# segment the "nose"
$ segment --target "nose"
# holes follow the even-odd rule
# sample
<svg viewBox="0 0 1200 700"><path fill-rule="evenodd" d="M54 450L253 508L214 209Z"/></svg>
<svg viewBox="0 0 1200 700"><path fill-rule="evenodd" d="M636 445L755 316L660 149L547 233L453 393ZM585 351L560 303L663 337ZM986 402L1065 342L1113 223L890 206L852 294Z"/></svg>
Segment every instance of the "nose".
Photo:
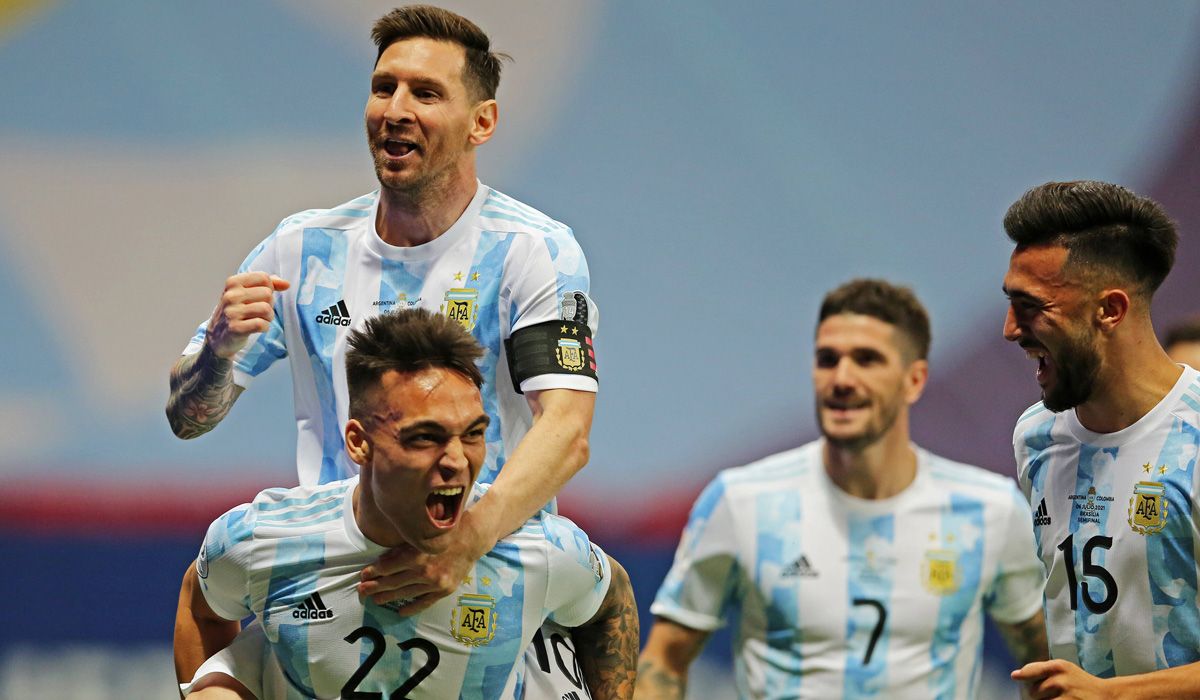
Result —
<svg viewBox="0 0 1200 700"><path fill-rule="evenodd" d="M847 387L853 384L855 378L852 358L848 356L842 356L838 361L834 368L832 377L835 388Z"/></svg>
<svg viewBox="0 0 1200 700"><path fill-rule="evenodd" d="M386 122L393 124L399 124L408 121L414 121L414 116L411 107L411 95L406 89L395 89L387 103L383 116Z"/></svg>
<svg viewBox="0 0 1200 700"><path fill-rule="evenodd" d="M455 436L449 439L442 457L439 462L439 466L444 470L451 472L467 469L469 462L466 455L464 445L460 437Z"/></svg>
<svg viewBox="0 0 1200 700"><path fill-rule="evenodd" d="M1003 330L1003 335L1005 339L1012 342L1016 342L1020 339L1021 333L1015 317L1014 311L1011 305L1007 309Z"/></svg>

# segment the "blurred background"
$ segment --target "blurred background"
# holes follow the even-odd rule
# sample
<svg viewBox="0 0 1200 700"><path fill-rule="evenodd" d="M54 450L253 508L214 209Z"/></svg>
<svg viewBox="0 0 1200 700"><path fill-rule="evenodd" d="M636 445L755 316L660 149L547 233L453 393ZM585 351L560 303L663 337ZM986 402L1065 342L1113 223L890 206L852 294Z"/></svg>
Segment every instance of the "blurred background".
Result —
<svg viewBox="0 0 1200 700"><path fill-rule="evenodd" d="M504 68L499 135L480 151L481 179L571 225L588 256L602 323L597 342L603 387L592 436L592 460L561 498L561 507L629 568L644 610L664 575L693 497L715 473L814 437L809 360L817 305L824 291L854 276L881 276L913 286L934 317L933 382L914 417L916 439L937 452L1011 475L1011 428L1018 413L1037 398L1033 364L999 337L1006 305L999 290L1010 247L999 223L1007 206L1029 187L1053 179L1115 180L1160 200L1182 225L1179 262L1155 303L1158 328L1199 311L1200 139L1200 5L1190 2L838 2L455 1L443 3L478 22L515 61ZM168 370L244 255L290 212L338 204L375 187L361 119L374 54L368 27L395 3L306 0L172 1L0 0L0 294L8 310L0 344L0 698L172 697L169 647L178 581L212 518L266 486L295 484L290 376L278 367L259 380L216 431L191 443L174 439L163 416ZM729 642L718 639L695 672L704 697L723 697ZM1011 698L1002 648L989 644L987 695Z"/></svg>

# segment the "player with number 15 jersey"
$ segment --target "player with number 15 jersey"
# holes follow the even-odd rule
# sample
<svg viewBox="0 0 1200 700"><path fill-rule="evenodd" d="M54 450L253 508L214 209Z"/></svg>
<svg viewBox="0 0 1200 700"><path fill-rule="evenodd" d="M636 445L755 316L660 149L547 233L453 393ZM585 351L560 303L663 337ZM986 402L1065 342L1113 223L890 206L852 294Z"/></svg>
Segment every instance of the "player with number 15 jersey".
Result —
<svg viewBox="0 0 1200 700"><path fill-rule="evenodd" d="M1094 433L1083 427L1073 409L1054 414L1040 402L1025 412L1015 429L1014 442L1020 483L1034 510L1034 529L1039 555L1048 573L1045 595L1051 656L1071 661L1095 676L1104 678L1178 666L1200 660L1200 610L1197 599L1197 546L1200 541L1193 510L1197 488L1196 464L1200 440L1200 373L1187 367L1173 389L1157 406L1135 423L1115 433Z"/></svg>

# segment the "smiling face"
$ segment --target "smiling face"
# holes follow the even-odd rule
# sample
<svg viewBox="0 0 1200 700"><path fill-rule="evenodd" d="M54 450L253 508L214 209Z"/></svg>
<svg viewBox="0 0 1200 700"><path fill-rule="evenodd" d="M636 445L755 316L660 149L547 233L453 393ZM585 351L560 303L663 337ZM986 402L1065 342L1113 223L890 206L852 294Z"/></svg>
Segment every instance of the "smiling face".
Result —
<svg viewBox="0 0 1200 700"><path fill-rule="evenodd" d="M908 360L896 327L872 316L848 313L831 315L819 324L816 336L813 377L819 426L826 440L835 447L860 450L878 441L897 428L906 430L907 422L897 427L897 420L919 397L924 385L927 369L926 360Z"/></svg>
<svg viewBox="0 0 1200 700"><path fill-rule="evenodd" d="M363 531L377 543L391 547L404 541L424 551L435 551L437 539L455 527L486 455L485 431L489 422L475 383L456 371L439 368L404 373L393 370L385 372L367 398L360 418L349 420L346 430L347 453L361 466L360 499L367 502L359 509L374 531Z"/></svg>
<svg viewBox="0 0 1200 700"><path fill-rule="evenodd" d="M1042 390L1043 402L1048 409L1057 412L1076 407L1089 399L1094 391L1102 362L1098 344L1098 332L1092 323L1089 291L1077 272L1072 272L1067 265L1068 250L1064 247L1053 245L1017 247L1010 259L1010 266L1004 281L1004 290L1010 301L1004 328L1004 337L1025 349L1030 358L1037 361L1036 379Z"/></svg>
<svg viewBox="0 0 1200 700"><path fill-rule="evenodd" d="M383 188L415 201L433 188L444 188L462 181L474 190L474 148L489 139L495 124L496 104L494 100L476 101L464 81L465 52L462 46L453 42L417 37L394 42L382 52L371 79L371 93L365 108L366 132L378 179Z"/></svg>

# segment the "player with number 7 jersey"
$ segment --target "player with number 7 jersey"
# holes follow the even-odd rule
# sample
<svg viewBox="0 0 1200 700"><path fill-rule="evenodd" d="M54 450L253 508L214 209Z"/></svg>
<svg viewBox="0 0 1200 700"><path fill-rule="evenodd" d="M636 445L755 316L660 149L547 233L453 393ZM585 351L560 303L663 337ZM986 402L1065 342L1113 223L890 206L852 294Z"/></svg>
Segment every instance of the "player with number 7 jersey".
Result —
<svg viewBox="0 0 1200 700"><path fill-rule="evenodd" d="M1040 402L1025 412L1015 428L1014 441L1020 484L1034 510L1034 529L1038 552L1048 574L1045 592L1048 639L1052 656L1073 662L1092 675L1105 678L1162 669L1200 660L1196 549L1200 536L1193 513L1197 456L1200 445L1200 375L1188 367L1167 396L1141 419L1117 433L1095 433L1082 426L1074 410L1054 414Z"/></svg>

